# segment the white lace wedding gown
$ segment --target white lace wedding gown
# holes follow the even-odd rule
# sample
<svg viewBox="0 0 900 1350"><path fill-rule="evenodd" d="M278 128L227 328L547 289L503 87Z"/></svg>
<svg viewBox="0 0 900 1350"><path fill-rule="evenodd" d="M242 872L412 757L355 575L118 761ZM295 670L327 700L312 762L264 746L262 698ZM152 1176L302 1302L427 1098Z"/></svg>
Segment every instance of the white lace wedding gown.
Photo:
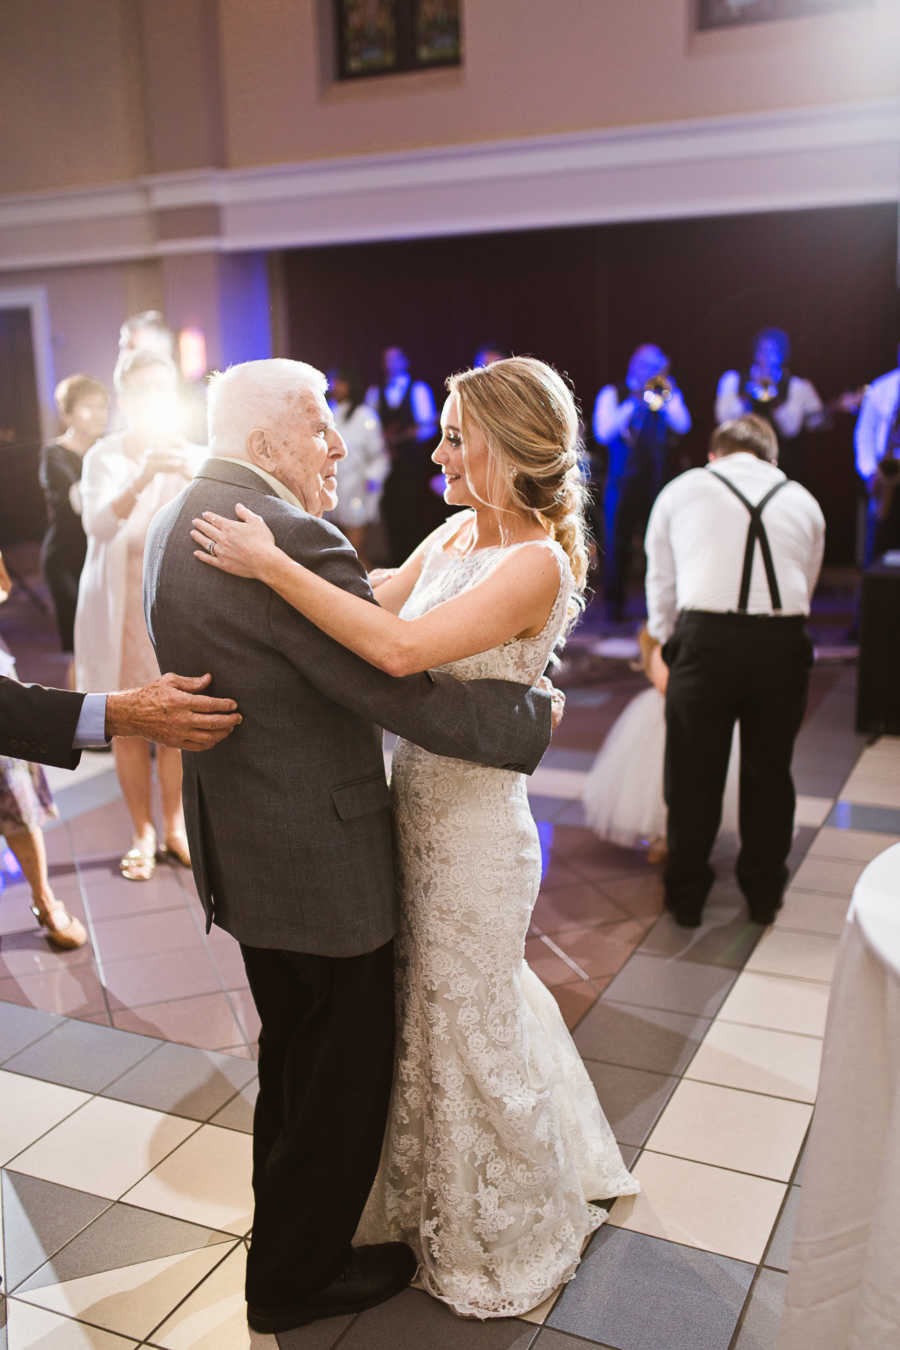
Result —
<svg viewBox="0 0 900 1350"><path fill-rule="evenodd" d="M420 1280L459 1314L483 1318L515 1315L534 1308L576 1271L585 1239L608 1215L591 1202L640 1190L625 1168L613 1135L553 997L524 961L524 943L542 874L540 850L523 775L436 756L401 739L394 752L392 777L403 904L397 945L399 1034L394 1089L381 1166L357 1233L357 1241L403 1240L420 1260ZM571 578L565 553L556 545L562 581L544 631L443 667L462 678L503 678L530 684L540 677L564 625ZM498 560L498 549L483 549L463 558L439 546L459 525L456 515L424 562L422 574L401 614L413 618L476 583Z"/></svg>

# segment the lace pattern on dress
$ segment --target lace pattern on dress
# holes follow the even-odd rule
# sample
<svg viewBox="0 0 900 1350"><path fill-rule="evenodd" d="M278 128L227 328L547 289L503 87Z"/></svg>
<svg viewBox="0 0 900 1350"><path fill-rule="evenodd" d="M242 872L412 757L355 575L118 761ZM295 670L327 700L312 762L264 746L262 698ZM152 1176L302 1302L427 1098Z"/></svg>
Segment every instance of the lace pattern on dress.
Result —
<svg viewBox="0 0 900 1350"><path fill-rule="evenodd" d="M416 1251L425 1288L462 1314L481 1318L517 1315L536 1306L576 1271L585 1239L608 1215L591 1201L637 1192L553 997L524 962L524 944L541 878L540 846L522 775L430 754L403 740L394 751L392 780L403 903L397 946L398 1058L392 1103L379 1172L356 1236L362 1241L404 1240ZM564 626L572 580L565 552L552 543L560 568L559 592L542 632L442 667L461 678L503 678L530 684L541 675ZM461 557L440 548L460 521L454 517L426 556L418 583L401 613L413 618L480 581L499 559L500 550L486 549Z"/></svg>

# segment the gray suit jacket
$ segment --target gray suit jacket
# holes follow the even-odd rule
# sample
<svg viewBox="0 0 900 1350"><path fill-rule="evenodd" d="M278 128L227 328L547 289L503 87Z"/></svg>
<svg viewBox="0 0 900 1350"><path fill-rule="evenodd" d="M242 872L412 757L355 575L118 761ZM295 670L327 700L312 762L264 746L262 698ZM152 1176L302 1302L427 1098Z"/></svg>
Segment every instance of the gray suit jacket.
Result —
<svg viewBox="0 0 900 1350"><path fill-rule="evenodd" d="M246 945L348 957L378 948L394 935L396 906L390 805L377 726L385 727L435 753L530 773L539 761L551 734L549 698L518 685L497 681L460 682L438 672L391 679L327 637L260 582L232 577L194 559L190 520L207 508L230 518L241 500L263 517L286 553L346 590L371 599L367 578L352 547L335 527L282 501L253 470L212 458L180 495L155 516L147 537L144 586L147 623L162 670L214 674L210 693L236 698L244 721L227 739L203 754L184 753L184 806L195 879L207 916Z"/></svg>

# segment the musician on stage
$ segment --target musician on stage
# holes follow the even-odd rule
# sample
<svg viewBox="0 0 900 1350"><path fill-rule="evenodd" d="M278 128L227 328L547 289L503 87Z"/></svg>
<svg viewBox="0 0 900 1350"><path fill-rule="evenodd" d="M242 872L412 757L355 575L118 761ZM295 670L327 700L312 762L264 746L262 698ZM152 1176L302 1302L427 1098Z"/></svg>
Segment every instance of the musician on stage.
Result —
<svg viewBox="0 0 900 1350"><path fill-rule="evenodd" d="M749 367L742 371L728 370L720 378L716 394L715 415L717 423L740 418L749 413L760 415L772 425L778 438L780 463L791 473L791 446L804 430L815 430L827 424L827 413L818 392L810 381L793 374L790 368L790 343L787 333L777 328L764 328L754 336Z"/></svg>
<svg viewBox="0 0 900 1350"><path fill-rule="evenodd" d="M642 344L632 354L624 383L607 385L598 393L594 408L593 429L596 441L607 447L609 456L603 504L605 532L605 602L607 619L616 623L623 619L625 594L635 534L643 534L655 497L676 470L672 451L678 439L691 429L691 417L682 395L670 373L668 356L655 344Z"/></svg>
<svg viewBox="0 0 900 1350"><path fill-rule="evenodd" d="M863 565L868 566L875 557L890 549L900 549L900 418L900 345L898 345L898 367L873 381L865 393L855 431L855 451L857 471L865 484L868 496L867 521Z"/></svg>

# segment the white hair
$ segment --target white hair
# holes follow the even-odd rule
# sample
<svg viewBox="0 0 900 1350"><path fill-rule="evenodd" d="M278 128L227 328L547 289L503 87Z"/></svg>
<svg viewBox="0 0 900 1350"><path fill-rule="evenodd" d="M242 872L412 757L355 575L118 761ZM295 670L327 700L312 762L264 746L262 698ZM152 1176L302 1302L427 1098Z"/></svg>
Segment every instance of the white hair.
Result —
<svg viewBox="0 0 900 1350"><path fill-rule="evenodd" d="M274 358L241 363L211 377L208 386L208 430L209 450L212 455L247 458L247 440L255 428L278 432L284 419L294 411L297 400L305 394L325 393L328 387L327 376L307 363L281 358Z"/></svg>

